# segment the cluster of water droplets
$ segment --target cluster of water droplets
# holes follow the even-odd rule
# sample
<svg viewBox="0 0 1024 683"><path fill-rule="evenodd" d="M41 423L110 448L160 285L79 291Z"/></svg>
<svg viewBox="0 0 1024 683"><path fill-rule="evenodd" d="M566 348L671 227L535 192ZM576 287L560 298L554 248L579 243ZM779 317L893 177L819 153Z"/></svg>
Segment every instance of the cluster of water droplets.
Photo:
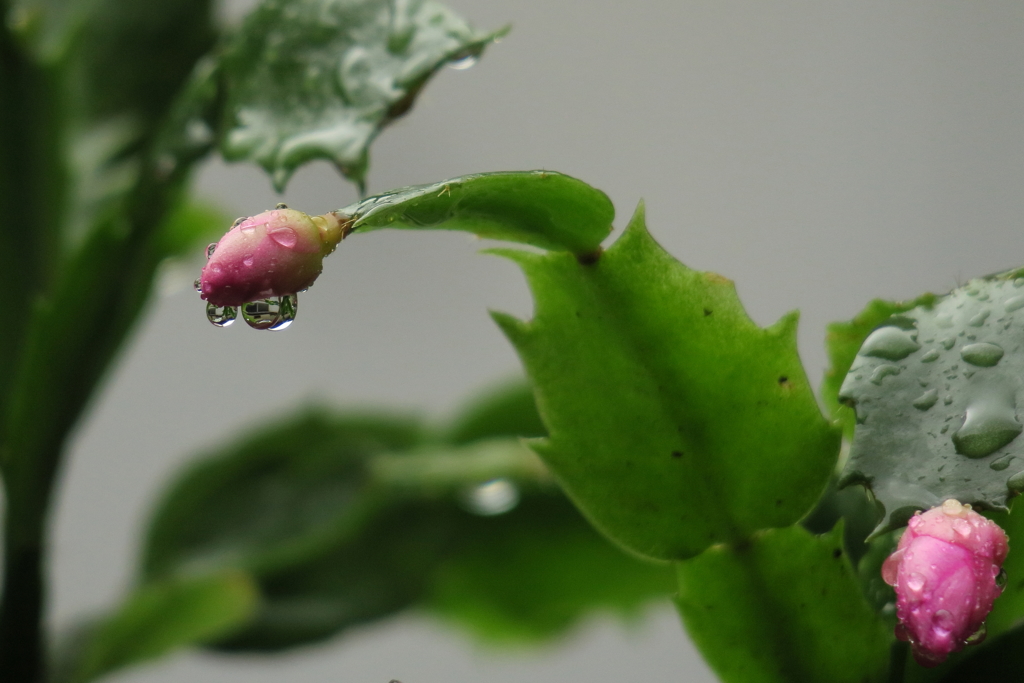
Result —
<svg viewBox="0 0 1024 683"><path fill-rule="evenodd" d="M295 320L298 304L297 294L293 293L284 295L269 297L245 303L240 307L243 320L253 329L278 331L288 328ZM219 306L207 301L206 310L207 319L216 327L228 327L237 320L239 307L231 306ZM293 229L284 227L267 235L286 248L294 247L298 238ZM210 259L216 251L217 243L210 243L206 249L206 258ZM240 217L235 220L232 227L239 227L249 218ZM201 279L195 279L194 288L200 295L202 291ZM244 232L252 232L255 228L254 224L240 228ZM251 266L253 262L251 257L242 260L244 265ZM275 209L288 209L286 204L278 203Z"/></svg>
<svg viewBox="0 0 1024 683"><path fill-rule="evenodd" d="M936 307L934 318L896 318L893 323L872 332L862 346L858 356L885 361L855 364L852 373L856 381L867 379L872 385L881 386L886 380L908 370L907 361L917 360L921 364L934 364L934 370L920 381L920 394L912 399L911 406L920 411L929 411L941 401L943 406L952 406L957 393L952 383L960 379L969 380L981 371L998 366L1005 354L1003 336L1014 324L1014 312L1024 308L1024 277L1012 281L986 282L956 291ZM963 410L950 413L939 431L945 436L958 416L963 418L962 424L949 435L957 453L974 459L990 455L1013 441L1024 429L1016 417L1015 386L993 375L980 377L964 389L967 397ZM989 465L996 470L1005 469L1011 460L1003 457ZM1011 351L1018 351L1020 344L1014 340Z"/></svg>

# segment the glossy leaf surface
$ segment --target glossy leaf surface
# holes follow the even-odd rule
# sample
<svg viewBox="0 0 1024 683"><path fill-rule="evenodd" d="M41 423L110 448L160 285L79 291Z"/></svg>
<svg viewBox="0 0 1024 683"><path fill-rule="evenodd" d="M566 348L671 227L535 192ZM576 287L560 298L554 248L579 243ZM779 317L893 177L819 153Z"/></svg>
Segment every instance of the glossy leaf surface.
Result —
<svg viewBox="0 0 1024 683"><path fill-rule="evenodd" d="M759 533L749 543L711 548L700 556L677 564L680 592L677 603L692 639L724 683L872 683L886 680L892 634L889 626L876 616L864 600L842 548L841 528L818 538L798 526Z"/></svg>
<svg viewBox="0 0 1024 683"><path fill-rule="evenodd" d="M842 386L839 397L856 407L857 423L850 457L843 474L843 483L864 483L886 510L881 529L901 526L915 509L927 509L949 498L991 509L1003 509L1013 492L1024 488L1024 440L1016 438L1023 428L1017 416L1017 406L1024 398L1024 348L1018 338L1024 320L1024 281L1012 273L972 281L946 296L887 319L867 337Z"/></svg>
<svg viewBox="0 0 1024 683"><path fill-rule="evenodd" d="M384 228L465 230L480 237L525 243L545 249L568 251L587 257L598 250L602 241L611 231L615 208L603 192L569 176L547 171L503 172L469 175L434 184L400 189L370 198L341 210L343 214L354 217L353 232L364 232Z"/></svg>
<svg viewBox="0 0 1024 683"><path fill-rule="evenodd" d="M714 543L745 538L758 529L789 525L807 513L823 490L837 454L839 436L822 417L797 356L794 314L763 330L747 317L729 279L688 269L662 250L649 235L640 209L621 238L594 262L582 263L570 255L500 251L522 267L535 297L535 318L526 323L501 314L494 317L516 347L533 382L551 438L533 444L573 500L599 529L617 542L641 554L666 560L692 557Z"/></svg>
<svg viewBox="0 0 1024 683"><path fill-rule="evenodd" d="M367 148L382 127L408 110L426 81L447 62L475 58L499 33L476 31L448 8L429 0L394 1L390 0L266 0L247 19L236 40L230 44L223 58L223 73L228 115L220 148L227 159L256 161L271 174L278 189L282 189L293 171L302 164L315 159L331 160L346 176L361 185L367 169Z"/></svg>
<svg viewBox="0 0 1024 683"><path fill-rule="evenodd" d="M909 310L920 305L928 305L934 302L936 296L929 294L907 302L895 302L876 299L870 302L866 308L850 321L837 322L829 324L826 331L826 347L830 364L824 376L821 387L821 396L827 408L834 418L841 422L846 438L852 438L856 416L850 408L839 401L839 390L865 338L877 327L892 315Z"/></svg>
<svg viewBox="0 0 1024 683"><path fill-rule="evenodd" d="M221 637L245 623L254 613L258 598L256 588L246 575L238 572L228 572L205 577L177 579L149 584L139 589L112 615L104 619L93 628L68 679L69 683L83 683L122 668L161 656L181 647L207 642Z"/></svg>

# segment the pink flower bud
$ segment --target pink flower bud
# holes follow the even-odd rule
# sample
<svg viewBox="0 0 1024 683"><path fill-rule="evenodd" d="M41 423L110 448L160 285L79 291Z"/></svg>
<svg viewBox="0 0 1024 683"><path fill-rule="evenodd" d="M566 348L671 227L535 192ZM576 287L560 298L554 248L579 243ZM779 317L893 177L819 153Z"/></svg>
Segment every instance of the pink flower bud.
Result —
<svg viewBox="0 0 1024 683"><path fill-rule="evenodd" d="M311 217L302 212L285 208L278 208L236 222L216 245L211 245L207 262L197 283L202 298L214 306L237 306L257 300L294 294L309 287L321 273L323 257L332 252L345 233L349 223L334 213Z"/></svg>
<svg viewBox="0 0 1024 683"><path fill-rule="evenodd" d="M924 667L933 667L943 662L949 654L984 638L984 621L991 609L994 599L1001 594L1004 581L1001 566L1008 551L1007 536L1000 527L957 501L951 499L923 514L919 512L911 519L895 551L882 566L882 578L896 590L898 623L895 636L911 643L915 659Z"/></svg>

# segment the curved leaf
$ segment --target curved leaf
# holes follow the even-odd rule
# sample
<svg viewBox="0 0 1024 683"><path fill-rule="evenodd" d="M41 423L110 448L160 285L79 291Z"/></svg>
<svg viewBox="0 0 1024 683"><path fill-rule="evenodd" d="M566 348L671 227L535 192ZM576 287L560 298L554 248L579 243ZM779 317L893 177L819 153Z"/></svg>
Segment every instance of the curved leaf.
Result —
<svg viewBox="0 0 1024 683"><path fill-rule="evenodd" d="M528 323L501 314L494 317L515 345L536 388L540 410L552 436L533 445L571 497L598 528L619 543L643 555L666 559L689 558L715 543L746 538L755 530L792 524L809 510L824 488L838 452L839 435L823 419L800 364L795 341L796 315L788 315L769 329L761 329L746 316L730 281L718 275L690 270L662 250L646 231L641 207L618 242L594 262L582 263L568 255L500 251L522 266L534 294L536 314Z"/></svg>
<svg viewBox="0 0 1024 683"><path fill-rule="evenodd" d="M842 484L864 483L886 510L880 530L901 526L916 509L927 509L949 498L991 509L1005 509L1009 497L1024 488L1024 440L1015 438L1024 428L1018 420L1016 406L1024 397L1024 348L1018 338L1024 319L1024 282L1017 271L971 281L950 294L887 319L865 341L838 395L856 408L857 422L850 458L842 475Z"/></svg>
<svg viewBox="0 0 1024 683"><path fill-rule="evenodd" d="M407 111L428 79L447 62L477 57L486 45L505 32L478 32L446 7L429 0L265 0L246 20L239 34L226 50L222 62L227 104L221 151L228 160L253 160L265 168L281 191L295 168L314 159L328 159L361 187L365 179L368 145L384 126Z"/></svg>
<svg viewBox="0 0 1024 683"><path fill-rule="evenodd" d="M353 217L352 232L364 232L384 228L465 230L480 237L525 243L545 249L569 251L585 257L593 255L600 247L601 241L611 233L614 207L604 193L572 177L548 171L486 173L463 176L434 184L404 188L366 199L338 212Z"/></svg>

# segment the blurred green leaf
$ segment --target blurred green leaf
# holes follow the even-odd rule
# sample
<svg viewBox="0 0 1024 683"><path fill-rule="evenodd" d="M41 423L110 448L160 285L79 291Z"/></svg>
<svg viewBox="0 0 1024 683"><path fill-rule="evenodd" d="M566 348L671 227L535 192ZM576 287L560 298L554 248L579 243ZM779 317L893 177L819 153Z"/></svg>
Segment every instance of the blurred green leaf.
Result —
<svg viewBox="0 0 1024 683"><path fill-rule="evenodd" d="M348 177L362 186L367 166L367 147L385 125L408 111L427 80L447 62L476 58L486 45L505 32L478 32L445 6L426 0L265 0L246 20L223 56L223 75L227 97L225 132L220 145L226 159L256 161L270 173L278 190L282 190L294 169L313 159L329 159Z"/></svg>
<svg viewBox="0 0 1024 683"><path fill-rule="evenodd" d="M839 436L822 417L799 360L795 341L796 315L788 315L769 329L760 329L745 314L731 281L718 275L690 270L662 250L645 230L642 206L621 238L596 261L582 263L568 254L500 250L523 268L535 297L535 318L527 323L499 313L494 317L516 347L537 390L538 402L551 437L533 444L569 495L598 528L626 547L649 557L672 559L692 557L714 543L745 538L758 529L791 524L807 513L823 490L838 453Z"/></svg>
<svg viewBox="0 0 1024 683"><path fill-rule="evenodd" d="M1024 489L1024 440L1015 438L1024 428L1016 418L1016 406L1022 402L1024 354L1018 340L1024 305L1024 279L1016 271L971 281L948 295L890 317L865 340L839 392L840 399L854 405L858 419L850 455L840 484L860 483L869 487L886 512L878 530L900 527L915 510L931 508L950 497L988 509L1004 509L1010 496Z"/></svg>
<svg viewBox="0 0 1024 683"><path fill-rule="evenodd" d="M505 437L537 437L546 435L546 431L537 410L532 388L527 382L521 380L501 384L479 393L466 402L443 433L443 441L453 444L464 444L486 438Z"/></svg>
<svg viewBox="0 0 1024 683"><path fill-rule="evenodd" d="M600 248L601 241L611 233L614 208L604 193L570 176L547 171L489 173L469 175L434 184L399 189L364 200L339 212L354 218L352 232L365 232L385 228L465 230L480 237L520 242L547 249L573 252L584 258L592 257Z"/></svg>
<svg viewBox="0 0 1024 683"><path fill-rule="evenodd" d="M366 459L374 453L408 449L420 439L421 429L415 420L393 417L336 417L321 411L311 411L288 423L253 429L239 442L214 457L198 461L172 486L157 509L147 535L143 561L144 575L151 578L200 569L235 567L262 574L281 566L291 566L309 556L317 556L359 527L377 504L367 497Z"/></svg>
<svg viewBox="0 0 1024 683"><path fill-rule="evenodd" d="M203 201L181 201L167 216L159 231L161 242L159 251L167 257L187 257L204 253L206 244L219 238L231 220L218 207Z"/></svg>
<svg viewBox="0 0 1024 683"><path fill-rule="evenodd" d="M824 403L833 418L840 421L843 426L844 434L848 439L853 437L855 417L851 408L841 403L838 396L840 388L865 338L877 327L892 315L912 309L918 306L928 306L933 304L936 298L934 294L926 294L911 301L895 302L876 299L870 302L867 307L850 321L836 322L829 324L826 329L826 347L830 364L824 375L821 387L821 395Z"/></svg>
<svg viewBox="0 0 1024 683"><path fill-rule="evenodd" d="M675 591L671 567L652 563L622 552L597 533L562 495L533 495L510 512L493 517L460 516L457 532L460 547L438 567L426 604L429 609L486 640L499 643L529 642L558 636L594 612L610 612L624 616L635 616L653 600L666 599Z"/></svg>
<svg viewBox="0 0 1024 683"><path fill-rule="evenodd" d="M680 592L677 603L692 639L724 683L866 683L886 680L892 636L888 626L866 605L842 548L842 529L816 538L799 526L762 532L745 544L713 546L700 556L677 564Z"/></svg>
<svg viewBox="0 0 1024 683"><path fill-rule="evenodd" d="M209 576L180 578L148 584L139 589L113 614L92 627L67 680L71 683L84 683L119 669L159 657L181 647L208 642L222 637L246 622L254 612L258 600L256 587L244 573L228 572Z"/></svg>

